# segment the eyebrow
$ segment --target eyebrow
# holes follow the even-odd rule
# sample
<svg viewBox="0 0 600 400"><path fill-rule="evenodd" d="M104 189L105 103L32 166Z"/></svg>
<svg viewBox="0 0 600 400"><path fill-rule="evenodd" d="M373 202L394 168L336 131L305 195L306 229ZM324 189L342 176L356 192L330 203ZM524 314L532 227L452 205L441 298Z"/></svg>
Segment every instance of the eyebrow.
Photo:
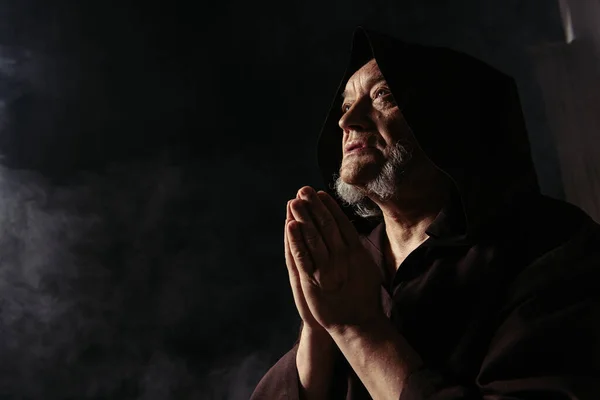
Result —
<svg viewBox="0 0 600 400"><path fill-rule="evenodd" d="M366 83L368 85L375 85L375 84L385 80L384 76L380 73L377 74L369 78ZM345 99L348 95L349 94L347 90L345 88L341 94L341 100Z"/></svg>

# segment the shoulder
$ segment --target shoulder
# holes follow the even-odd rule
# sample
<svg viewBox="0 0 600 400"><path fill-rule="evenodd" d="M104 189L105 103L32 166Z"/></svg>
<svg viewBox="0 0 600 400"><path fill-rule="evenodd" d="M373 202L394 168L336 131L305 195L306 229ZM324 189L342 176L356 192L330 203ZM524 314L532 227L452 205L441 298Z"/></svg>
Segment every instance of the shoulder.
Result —
<svg viewBox="0 0 600 400"><path fill-rule="evenodd" d="M540 195L531 198L518 205L514 208L519 229L530 236L538 237L540 241L550 242L556 244L557 246L582 232L582 230L597 224L583 211L578 207L567 202Z"/></svg>
<svg viewBox="0 0 600 400"><path fill-rule="evenodd" d="M495 221L488 226L486 235L487 239L499 244L507 243L524 257L533 260L555 249L563 247L572 248L571 244L585 237L591 240L596 236L600 226L579 208L567 202L540 195L536 195L508 205Z"/></svg>
<svg viewBox="0 0 600 400"><path fill-rule="evenodd" d="M539 257L552 253L563 253L573 256L577 254L590 256L600 247L592 244L600 245L600 226L588 215L578 207L569 203L544 196L540 196L522 211L526 227L522 228L529 245L540 248Z"/></svg>
<svg viewBox="0 0 600 400"><path fill-rule="evenodd" d="M527 261L511 285L512 299L522 299L533 294L550 293L558 294L562 297L574 296L579 297L588 295L595 296L600 288L600 226L578 207L562 201L543 196L539 196L518 208L515 212L519 217L515 226L515 238L520 242L517 246L527 255Z"/></svg>

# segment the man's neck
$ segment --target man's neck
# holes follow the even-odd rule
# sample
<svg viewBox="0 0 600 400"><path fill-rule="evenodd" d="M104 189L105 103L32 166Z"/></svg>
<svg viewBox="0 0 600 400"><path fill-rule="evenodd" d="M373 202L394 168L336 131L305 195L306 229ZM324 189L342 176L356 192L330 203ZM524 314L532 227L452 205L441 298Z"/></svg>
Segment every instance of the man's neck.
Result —
<svg viewBox="0 0 600 400"><path fill-rule="evenodd" d="M451 179L434 165L425 155L421 155L420 162L416 153L413 157L414 164L412 170L407 170L398 186L395 196L388 200L382 201L376 198L371 198L382 211L385 224L387 240L384 245L384 253L387 266L392 272L396 271L404 259L414 250L428 239L427 230L436 218L448 200L453 186Z"/></svg>
<svg viewBox="0 0 600 400"><path fill-rule="evenodd" d="M406 204L400 207L396 204L388 204L381 207L384 218L387 240L384 246L384 251L386 262L393 273L405 258L415 249L428 239L427 230L439 213L443 205L442 203L436 204L432 203L425 207L421 203L410 208Z"/></svg>
<svg viewBox="0 0 600 400"><path fill-rule="evenodd" d="M384 246L384 254L389 270L395 272L404 259L414 250L428 239L427 230L436 218L448 200L452 183L436 169L432 168L424 172L425 179L414 181L406 181L399 192L394 198L384 202L376 202L383 213L386 231L387 240ZM422 181L429 183L419 185Z"/></svg>

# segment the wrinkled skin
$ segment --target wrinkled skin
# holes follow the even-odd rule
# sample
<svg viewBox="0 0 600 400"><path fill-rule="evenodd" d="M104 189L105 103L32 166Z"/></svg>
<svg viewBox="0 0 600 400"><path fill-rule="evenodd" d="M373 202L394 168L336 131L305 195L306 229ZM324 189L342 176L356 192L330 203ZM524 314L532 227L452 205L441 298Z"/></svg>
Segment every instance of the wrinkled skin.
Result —
<svg viewBox="0 0 600 400"><path fill-rule="evenodd" d="M378 268L360 242L358 233L333 198L323 192L316 193L311 187L303 187L298 193L298 198L291 201L288 206L293 219L286 222L286 256L294 298L300 314L306 326L313 328L323 327L325 330L342 329L346 326L367 324L382 317L379 301L380 291L380 276Z"/></svg>

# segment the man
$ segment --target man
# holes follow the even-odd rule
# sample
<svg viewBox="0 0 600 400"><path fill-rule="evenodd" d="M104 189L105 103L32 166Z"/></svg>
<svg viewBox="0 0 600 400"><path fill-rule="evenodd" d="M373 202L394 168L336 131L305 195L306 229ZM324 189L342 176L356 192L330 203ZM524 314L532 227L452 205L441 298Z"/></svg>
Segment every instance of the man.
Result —
<svg viewBox="0 0 600 400"><path fill-rule="evenodd" d="M351 61L319 140L319 164L333 195L304 186L288 204L284 235L285 256L294 299L304 326L294 347L262 378L251 399L495 399L600 399L600 227L578 208L539 194L523 118L514 80L481 62L451 50L407 44L361 28L355 32ZM338 206L334 197L352 208Z"/></svg>

